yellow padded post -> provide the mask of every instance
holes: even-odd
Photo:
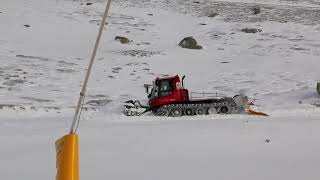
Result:
[[[78,145],[78,135],[73,133],[66,135],[59,139],[55,142],[56,152],[56,167],[57,169],[56,180],[79,180],[79,166]]]

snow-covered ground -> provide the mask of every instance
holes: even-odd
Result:
[[[294,1],[290,0],[240,0],[236,1],[134,0],[129,1],[115,0],[112,4],[109,18],[93,70],[79,129],[81,179],[247,179],[319,179],[320,160],[318,139],[320,135],[320,109],[313,104],[320,103],[319,97],[315,90],[316,82],[320,80],[320,6],[317,0]],[[58,0],[2,0],[0,11],[0,143],[0,179],[52,179],[55,175],[55,162],[54,141],[67,132],[69,127],[97,32],[106,1],[92,1],[92,5],[86,5],[86,1]],[[193,91],[217,92],[232,96],[241,92],[256,100],[255,108],[268,113],[271,117],[264,118],[245,115],[221,115],[173,118],[155,117],[151,115],[140,117],[127,117],[122,114],[121,102],[130,99],[147,100],[142,84],[151,82],[156,76],[171,74],[186,75],[186,87]],[[178,46],[179,40],[191,35],[205,48],[201,50],[182,49]],[[122,44],[113,38],[118,35],[128,37],[133,41],[128,44]],[[241,32],[242,28],[259,28],[263,31],[255,34]],[[252,6],[261,5],[261,14],[253,15]],[[215,17],[207,17],[213,13],[220,13]]]

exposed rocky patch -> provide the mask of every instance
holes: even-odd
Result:
[[[148,42],[141,42],[142,45],[150,45],[152,43]]]
[[[15,112],[22,112],[27,111],[40,112],[38,111],[50,112],[61,113],[61,110],[64,109],[68,109],[72,110],[76,107],[67,107],[49,106],[33,106],[27,105],[9,104],[0,104],[0,111],[3,110],[11,110]],[[97,107],[91,106],[85,106],[81,108],[83,109],[81,110],[86,111],[96,111],[98,110]]]
[[[72,73],[76,71],[72,69],[63,69],[59,68],[55,70],[61,73]]]
[[[249,33],[255,33],[262,32],[262,30],[261,29],[251,28],[245,28],[241,29],[242,32]]]
[[[54,102],[54,100],[40,98],[30,97],[24,96],[19,98],[24,99],[30,101],[38,102],[42,103],[49,102]]]
[[[20,58],[31,59],[35,59],[43,61],[48,61],[51,59],[37,56],[33,56],[21,55],[16,55],[16,57]]]
[[[310,49],[298,47],[291,47],[290,49],[297,51],[305,51],[310,50]]]
[[[139,42],[141,43],[137,43],[135,44],[139,46],[142,45],[150,45],[152,43],[148,42]]]
[[[111,13],[110,17],[108,20],[108,24],[110,24],[115,27],[119,28],[123,30],[126,30],[126,32],[132,31],[132,29],[141,30],[145,30],[145,28],[152,26],[154,26],[155,25],[151,23],[142,17],[131,16],[124,14]],[[101,12],[91,11],[89,12],[92,13],[87,15],[90,15],[92,17],[98,17],[94,19],[92,19],[88,22],[95,24],[100,25],[101,21],[101,18],[98,18],[102,16]]]
[[[215,12],[211,13],[207,16],[210,17],[215,17],[219,15],[219,13]]]
[[[220,39],[227,34],[225,32],[215,31],[211,31],[207,33],[211,39]]]
[[[254,22],[258,22],[271,21],[283,23],[290,22],[312,25],[320,24],[320,7],[308,7],[289,5],[258,4],[258,3],[235,2],[225,1],[202,1],[198,4],[196,4],[191,1],[179,0],[174,1],[169,1],[165,4],[163,4],[163,8],[169,7],[180,13],[185,14],[189,14],[197,16],[204,16],[208,17],[214,12],[219,14],[219,17],[228,22],[248,22],[246,23]],[[258,5],[261,8],[259,13],[259,9],[255,9]],[[319,5],[319,2],[311,2]]]
[[[22,84],[26,82],[25,80],[21,79],[15,79],[13,80],[8,80],[3,83],[3,85],[12,86],[14,86],[18,84]]]
[[[58,60],[58,65],[61,66],[71,66],[78,65],[78,64],[70,62],[67,62],[63,60],[59,61]]]
[[[123,68],[119,67],[114,67],[116,68],[112,68],[112,73],[119,73],[119,71]]]
[[[4,108],[16,110],[17,105],[7,104],[0,104],[0,110],[4,109]],[[22,107],[21,109],[26,109]],[[18,109],[20,109],[19,106]]]
[[[162,53],[160,52],[154,51],[138,50],[125,50],[123,51],[114,51],[114,53],[115,53],[127,56],[138,57],[150,57],[154,55],[158,55]]]

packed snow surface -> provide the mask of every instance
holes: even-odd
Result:
[[[78,131],[80,142],[80,179],[140,180],[145,179],[173,180],[204,179],[245,180],[285,180],[318,180],[320,176],[320,143],[320,98],[316,91],[316,84],[320,79],[320,3],[316,0],[223,0],[219,1],[207,0],[194,1],[178,0],[113,0],[112,5],[90,80]],[[0,10],[0,150],[0,179],[55,179],[55,140],[68,132],[74,111],[106,2],[94,0],[90,6],[86,1],[58,0],[2,0]],[[242,114],[232,115],[216,115],[173,118],[169,117],[156,117],[151,114],[139,117],[128,117],[122,114],[122,102],[131,99],[138,99],[145,103],[147,99],[142,85],[153,81],[157,76],[172,75],[186,75],[185,85],[190,91],[222,93],[231,96],[242,93],[255,100],[254,109],[268,113],[270,117],[259,117]],[[200,50],[184,49],[178,46],[181,39],[192,35],[204,49]],[[132,40],[127,44],[121,44],[114,36],[124,36]],[[242,28],[257,28],[262,32],[252,33],[242,32]],[[252,9],[258,6],[262,9],[259,14],[254,14]]]

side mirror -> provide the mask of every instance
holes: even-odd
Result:
[[[144,84],[144,86],[146,94],[151,94],[151,89],[153,88],[149,88],[153,86],[149,84]]]

